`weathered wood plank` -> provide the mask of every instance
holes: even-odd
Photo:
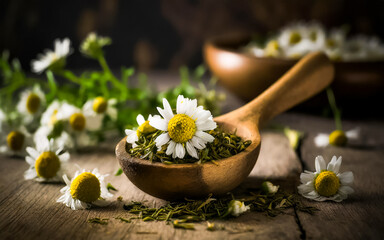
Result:
[[[354,186],[355,193],[341,203],[305,201],[321,210],[312,216],[298,212],[300,223],[304,229],[307,239],[384,239],[384,217],[384,179],[382,175],[384,167],[384,123],[377,121],[344,121],[343,126],[346,130],[356,127],[360,128],[361,134],[359,139],[351,142],[349,146],[343,148],[331,146],[324,148],[319,148],[314,145],[313,138],[320,132],[329,132],[333,130],[334,126],[333,120],[314,117],[291,114],[279,117],[277,120],[299,130],[305,131],[307,134],[304,140],[301,153],[304,165],[307,170],[314,171],[315,167],[315,156],[322,155],[328,162],[333,155],[344,157],[340,172],[352,171],[355,177]]]
[[[227,239],[298,239],[301,233],[296,223],[293,210],[287,212],[287,214],[271,218],[261,213],[247,213],[237,218],[226,220],[214,220],[215,224],[225,226],[225,230],[210,232],[206,230],[206,223],[196,224],[196,231],[177,229],[163,222],[143,222],[139,220],[135,220],[130,223],[125,223],[113,218],[121,216],[129,217],[122,207],[123,203],[115,200],[109,207],[80,211],[74,211],[54,201],[60,196],[59,189],[64,186],[60,184],[41,184],[23,179],[23,173],[27,168],[27,164],[21,159],[16,159],[1,157],[0,162],[0,207],[1,211],[0,218],[0,230],[2,238],[49,238],[53,236],[57,238],[94,239],[120,239],[124,238],[131,239],[216,239],[220,238]],[[276,148],[275,145],[287,146],[287,140],[284,136],[273,133],[263,133],[263,145],[257,165],[249,178],[235,191],[241,192],[251,187],[256,187],[266,178],[273,178],[275,182],[284,185],[287,189],[293,186],[286,180],[287,174],[300,171],[300,163],[292,152],[287,154],[292,149],[284,147]],[[91,169],[97,166],[102,173],[111,173],[107,180],[119,190],[115,195],[114,199],[121,195],[125,201],[145,201],[150,205],[161,206],[165,201],[149,196],[132,185],[124,175],[118,176],[113,176],[119,166],[114,156],[113,145],[104,149],[73,155],[70,161],[83,168]],[[87,223],[87,219],[93,217],[109,218],[109,225],[98,225]],[[70,172],[74,172],[76,168],[75,164],[70,164]],[[281,171],[285,163],[286,167],[290,166],[290,171]]]

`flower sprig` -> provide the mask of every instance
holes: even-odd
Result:
[[[92,145],[96,144],[111,134],[121,134],[126,127],[134,126],[137,114],[147,115],[153,113],[153,106],[160,103],[163,96],[173,99],[182,93],[189,97],[198,97],[198,101],[206,104],[217,113],[219,101],[223,99],[222,95],[208,89],[201,79],[205,72],[205,67],[199,66],[190,78],[189,70],[184,67],[180,70],[181,84],[175,88],[160,92],[150,87],[146,75],[142,73],[138,74],[139,85],[135,86],[130,80],[135,73],[134,67],[122,67],[120,76],[111,70],[106,60],[104,48],[113,43],[110,38],[91,33],[80,46],[80,51],[88,58],[98,61],[100,66],[99,70],[76,73],[66,68],[66,64],[73,51],[70,39],[55,39],[54,50],[47,50],[36,59],[31,62],[33,72],[41,74],[40,78],[29,78],[23,71],[18,60],[9,61],[9,53],[4,52],[0,60],[0,70],[2,81],[0,88],[0,111],[5,115],[1,119],[2,128],[6,133],[2,135],[0,148],[5,152],[10,151],[6,138],[10,137],[8,143],[16,139],[10,132],[18,130],[21,126],[25,126],[27,131],[23,136],[23,140],[31,138],[36,140],[47,137],[54,140],[60,145],[69,149]],[[191,78],[198,83],[198,89],[188,79]],[[23,154],[25,154],[24,140],[20,145]],[[15,101],[17,95],[21,96],[17,105]]]

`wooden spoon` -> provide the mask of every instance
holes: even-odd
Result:
[[[249,174],[255,165],[260,149],[260,138],[259,127],[275,116],[318,93],[332,82],[334,74],[333,65],[323,53],[314,53],[306,56],[275,83],[251,102],[238,109],[214,119],[225,131],[230,132],[237,130],[237,134],[244,139],[253,141],[245,151],[231,157],[217,161],[218,165],[212,163],[196,164],[178,164],[168,165],[161,163],[152,163],[147,160],[131,157],[127,152],[128,145],[125,138],[120,141],[116,148],[116,155],[124,172],[131,182],[145,192],[156,197],[169,200],[181,199],[185,197],[194,198],[205,197],[209,194],[220,195],[227,193],[239,185]]]

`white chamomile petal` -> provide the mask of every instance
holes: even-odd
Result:
[[[139,114],[136,119],[136,120],[139,125],[143,124],[146,120],[144,118],[141,114]]]
[[[176,146],[176,155],[177,157],[182,159],[183,157],[184,159],[185,153],[185,149],[181,143],[177,143]]]
[[[195,158],[198,158],[198,155],[196,150],[190,141],[189,141],[187,142],[186,143],[186,148],[189,155]]]
[[[301,172],[300,179],[302,183],[306,183],[312,181],[313,181],[313,180],[316,176],[317,175],[311,172],[305,171],[306,172],[302,173]]]
[[[327,170],[330,171],[335,172],[333,173],[338,174],[339,172],[340,167],[342,162],[342,158],[341,155],[338,159],[336,156],[333,156],[330,162],[328,163]]]
[[[322,133],[318,134],[314,139],[314,142],[317,147],[327,147],[325,146],[329,145],[329,134]]]
[[[167,148],[166,153],[168,155],[170,155],[174,153],[175,152],[176,142],[172,141],[171,140]]]
[[[354,128],[356,129],[352,129],[345,132],[346,135],[348,139],[350,139],[355,140],[359,138],[360,132],[360,128]]]
[[[334,156],[328,164],[327,168],[325,168],[325,162],[323,156],[317,156],[315,162],[316,172],[312,173],[313,172],[306,171],[300,175],[300,180],[302,184],[298,186],[298,192],[304,197],[317,201],[324,201],[329,200],[339,202],[347,198],[349,193],[350,194],[355,191],[349,186],[353,183],[354,179],[352,172],[338,173],[340,166],[342,162],[342,158]]]
[[[319,173],[323,170],[327,169],[326,168],[326,166],[324,158],[321,156],[317,156],[315,160],[315,164],[316,172]]]
[[[156,141],[156,146],[159,148],[164,145],[168,143],[170,139],[169,135],[167,134],[169,133],[162,133],[161,135],[156,138],[155,143]]]
[[[353,183],[354,181],[354,176],[352,172],[348,171],[349,172],[345,172],[338,175],[339,178],[341,183],[344,185],[348,185]]]
[[[151,120],[150,120],[149,124],[155,128],[163,131],[167,131],[167,124],[168,122],[164,119],[159,118],[155,118]]]

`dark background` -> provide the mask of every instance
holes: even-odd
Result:
[[[107,48],[107,59],[112,68],[118,68],[122,65],[133,66],[143,71],[155,69],[174,70],[183,65],[193,67],[203,62],[202,53],[202,44],[208,38],[215,35],[236,31],[245,31],[256,32],[264,34],[278,29],[290,22],[296,20],[308,20],[315,19],[322,23],[328,28],[337,27],[344,24],[349,24],[352,34],[359,33],[378,36],[384,39],[384,0],[361,1],[355,0],[289,0],[269,0],[265,1],[249,0],[167,0],[158,1],[132,0],[127,1],[111,0],[96,0],[92,1],[74,0],[59,1],[37,0],[0,0],[0,50],[8,49],[13,57],[19,58],[25,70],[30,70],[30,61],[47,48],[52,49],[54,39],[68,37],[72,40],[75,51],[68,62],[70,68],[92,68],[98,66],[93,61],[82,57],[78,50],[79,44],[89,32],[94,31],[101,35],[110,36],[113,40],[113,44]]]

